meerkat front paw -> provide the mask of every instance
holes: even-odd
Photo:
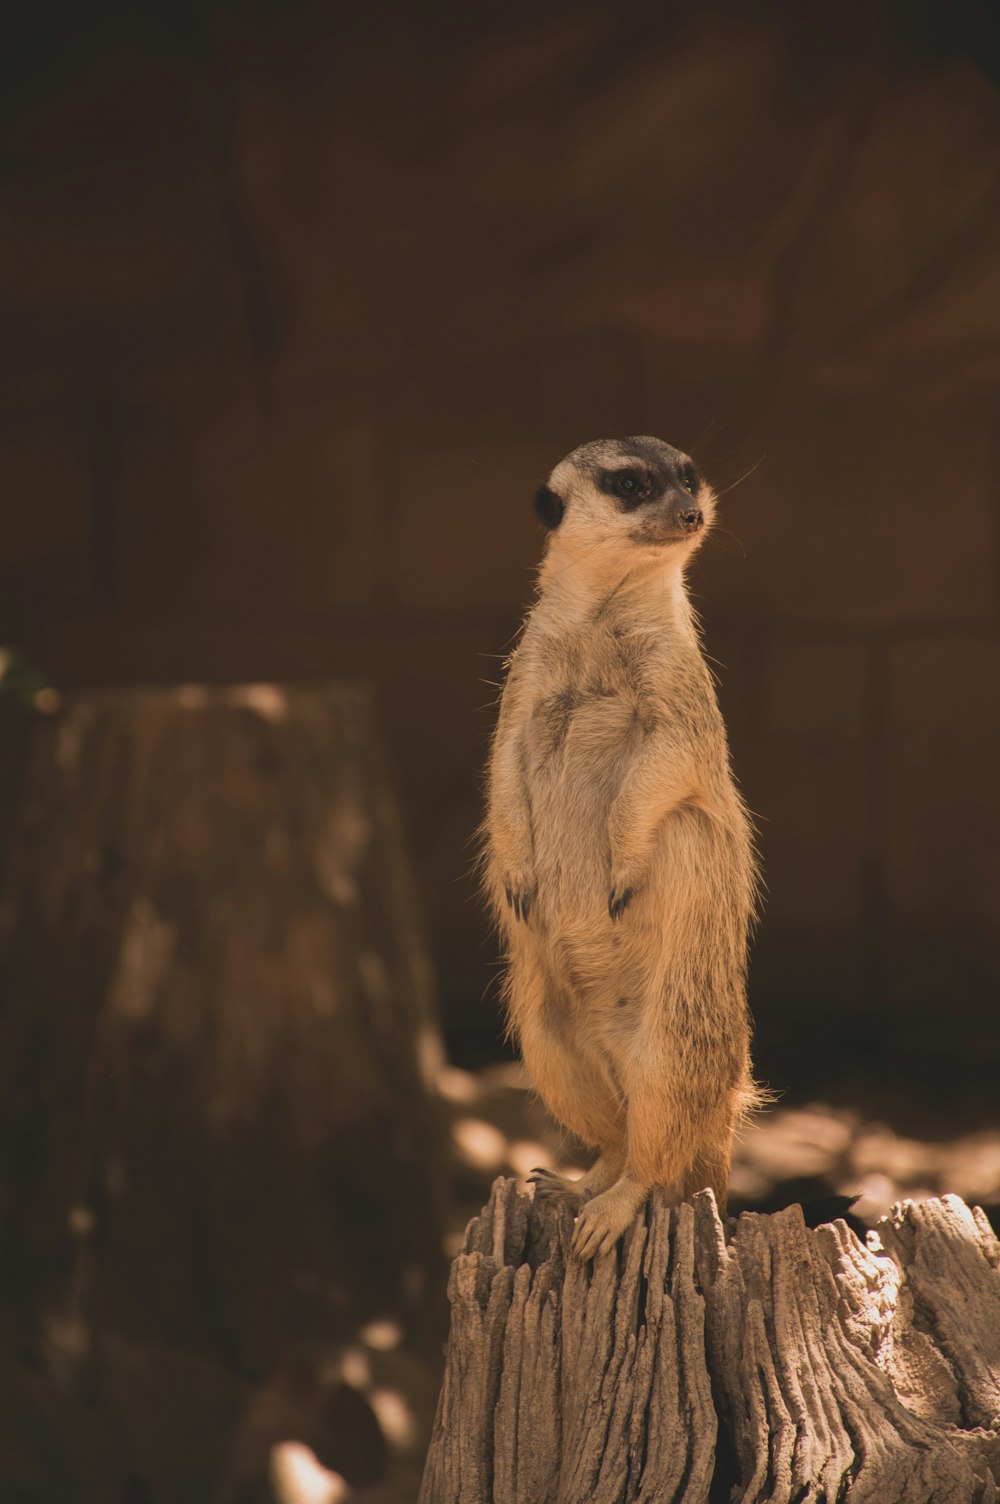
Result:
[[[504,879],[504,889],[507,905],[512,910],[517,921],[527,921],[530,908],[534,900],[536,887],[533,875],[528,869],[523,867],[510,870]]]
[[[626,1179],[622,1179],[606,1191],[596,1196],[584,1205],[577,1219],[573,1243],[573,1252],[583,1260],[599,1257],[613,1251],[618,1240],[630,1225],[636,1213],[646,1199],[647,1191]]]

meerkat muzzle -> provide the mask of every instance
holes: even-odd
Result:
[[[646,517],[630,535],[636,543],[660,545],[685,542],[698,534],[705,526],[704,512],[696,507],[681,504]]]

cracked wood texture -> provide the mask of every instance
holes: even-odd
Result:
[[[98,1330],[129,1340],[221,1355],[240,1372],[267,1373],[290,1352],[349,1341],[360,1324],[386,1314],[428,1329],[427,1346],[439,1350],[436,1292],[442,1275],[442,1146],[430,1084],[440,1050],[421,935],[372,695],[363,685],[187,687],[82,692],[30,720],[0,904],[0,1100],[6,1150],[0,1153],[0,1199],[5,1209],[0,1310],[27,1324],[66,1304],[68,1289]]]
[[[728,1500],[749,1504],[838,1501],[853,1504],[991,1504],[1000,1492],[1000,1246],[983,1214],[955,1197],[897,1206],[862,1245],[843,1221],[807,1229],[798,1205],[770,1216],[747,1213],[723,1226],[710,1191],[675,1209],[656,1193],[612,1255],[583,1265],[569,1254],[570,1212],[519,1192],[514,1181],[500,1179],[454,1262],[448,1290],[452,1313],[444,1379],[419,1504],[690,1504]]]

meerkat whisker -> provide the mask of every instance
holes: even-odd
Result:
[[[724,487],[716,493],[717,499],[728,494],[752,475],[760,467],[767,455],[763,453],[748,469],[735,480]]]

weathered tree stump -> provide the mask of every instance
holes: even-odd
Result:
[[[808,1230],[797,1205],[771,1216],[745,1214],[724,1229],[709,1191],[673,1211],[655,1194],[614,1255],[584,1266],[568,1253],[569,1212],[535,1203],[510,1180],[499,1180],[453,1264],[449,1289],[452,1317],[444,1380],[422,1488],[420,1504],[697,1504],[710,1498],[776,1504],[805,1500],[879,1504],[985,1504],[997,1498],[1000,1479],[1000,1246],[982,1213],[955,1197],[898,1206],[863,1246],[843,1221]]]
[[[369,1320],[391,1317],[429,1356],[440,1350],[444,1151],[430,1082],[440,1050],[419,923],[371,696],[364,687],[294,688],[264,686],[80,693],[30,725],[0,901],[0,1327],[36,1365],[103,1363],[101,1391],[137,1451],[155,1431],[160,1449],[189,1459],[211,1428],[197,1413],[182,1423],[177,1353],[226,1379],[301,1395],[305,1422],[327,1402],[310,1377]],[[363,1428],[354,1422],[327,1462],[342,1466]],[[177,1395],[155,1418],[146,1412],[144,1394]]]

